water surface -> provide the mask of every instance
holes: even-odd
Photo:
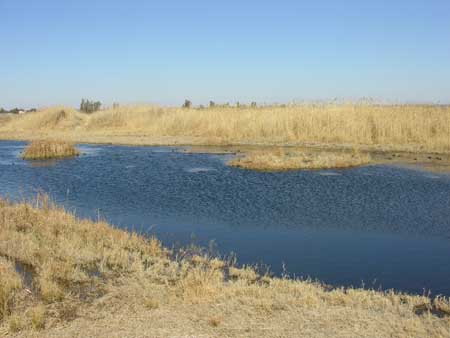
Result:
[[[292,275],[316,279],[338,286],[360,286],[399,290],[421,294],[430,291],[434,294],[450,295],[450,175],[443,173],[433,174],[408,168],[380,165],[344,170],[300,171],[281,173],[265,173],[249,171],[225,166],[228,155],[194,154],[179,152],[172,148],[81,145],[83,155],[77,158],[50,162],[27,162],[19,159],[25,143],[4,141],[0,145],[0,194],[14,199],[31,198],[38,191],[48,192],[53,198],[81,216],[94,218],[101,217],[121,227],[155,234],[167,245],[185,245],[191,242],[207,247],[213,240],[217,250],[223,254],[236,253],[239,264],[265,263],[277,275],[285,270]]]

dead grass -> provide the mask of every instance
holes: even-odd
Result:
[[[10,333],[14,333],[18,332],[22,330],[26,327],[26,323],[21,315],[17,314],[15,314],[9,317],[8,326],[8,330]]]
[[[22,286],[22,282],[20,276],[16,272],[13,264],[0,256],[0,320],[8,316],[14,303],[18,291]]]
[[[450,152],[450,107],[435,105],[385,105],[353,103],[349,104],[308,104],[254,108],[246,107],[220,107],[209,109],[162,108],[153,106],[124,106],[95,113],[91,115],[83,114],[69,108],[58,107],[12,117],[10,120],[0,125],[0,138],[26,138],[63,136],[76,141],[127,143],[140,144],[196,144],[213,145],[236,144],[295,145],[333,145],[343,147],[364,147],[368,149],[387,150],[400,150],[430,152]]]
[[[39,305],[29,310],[32,328],[36,330],[42,330],[45,328],[46,316],[46,310],[45,306],[41,305]]]
[[[366,165],[371,162],[371,158],[369,154],[364,154],[356,151],[352,152],[302,152],[280,148],[275,151],[264,151],[260,150],[246,153],[243,157],[237,157],[229,161],[228,165],[246,169],[268,171],[280,171],[304,169],[319,169],[346,168]]]
[[[72,143],[58,140],[39,140],[37,141],[32,141],[25,149],[22,155],[23,159],[30,160],[35,160],[50,159],[71,157],[78,156],[79,152]]]
[[[426,297],[358,289],[328,289],[317,283],[258,275],[251,267],[239,268],[221,260],[202,255],[176,254],[166,249],[154,238],[145,238],[133,233],[115,229],[106,223],[82,220],[54,205],[43,195],[34,202],[14,204],[0,199],[0,255],[9,259],[1,258],[0,291],[4,311],[0,323],[0,335],[20,337],[129,337],[143,336],[160,337],[299,337],[441,337],[450,337],[450,317],[445,314],[450,305],[448,299],[440,298],[433,300]],[[10,259],[25,264],[33,271],[33,289],[29,290],[22,284]],[[442,318],[432,315],[439,307]],[[421,315],[417,315],[417,308],[423,308]]]

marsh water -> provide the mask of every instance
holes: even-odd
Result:
[[[19,156],[25,144],[21,142],[0,141],[0,195],[14,199],[31,199],[39,191],[47,192],[57,202],[76,212],[80,217],[103,218],[120,227],[157,235],[168,247],[192,244],[213,248],[215,252],[224,255],[235,254],[239,264],[258,264],[268,266],[275,275],[287,273],[292,276],[316,279],[332,285],[390,289],[420,294],[426,293],[450,295],[450,174],[442,173],[437,174],[399,166],[377,165],[344,170],[298,171],[279,173],[254,172],[225,166],[230,155],[199,154],[179,151],[175,148],[80,145],[83,156],[62,161],[28,162],[22,160]]]

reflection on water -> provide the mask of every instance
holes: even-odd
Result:
[[[206,245],[214,239],[221,254],[236,253],[240,263],[262,263],[270,265],[273,273],[281,274],[283,263],[289,272],[298,276],[317,278],[331,284],[391,288],[418,293],[431,289],[435,293],[450,295],[450,176],[444,173],[429,174],[408,168],[378,165],[345,170],[303,171],[280,173],[253,172],[224,166],[227,155],[192,154],[175,151],[171,148],[100,146],[81,145],[82,156],[53,163],[43,166],[21,160],[19,154],[24,144],[16,142],[0,142],[0,194],[16,198],[33,196],[37,190],[47,191],[58,202],[75,211],[81,216],[97,218],[99,213],[111,222],[125,228],[154,233],[168,245],[185,245],[195,240],[197,244]]]
[[[62,161],[63,160],[50,159],[48,160],[35,160],[29,161],[29,165],[32,167],[38,168],[41,167],[50,167],[56,165],[58,161]]]

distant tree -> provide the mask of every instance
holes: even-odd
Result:
[[[210,101],[209,103],[209,107],[212,108],[216,106],[215,102],[214,101]]]
[[[182,108],[187,108],[187,109],[191,108],[192,104],[192,102],[190,100],[186,99],[185,100],[185,101],[183,105],[182,104]]]
[[[240,103],[241,102],[237,101],[236,106],[238,109],[240,107]]]
[[[251,102],[251,106],[252,108],[256,108],[257,107],[257,103],[255,102]]]
[[[119,103],[113,103],[113,109],[117,109],[119,107]]]
[[[101,106],[101,102],[97,101],[91,101],[86,99],[82,99],[80,106],[80,111],[90,114],[99,110],[100,110]]]

